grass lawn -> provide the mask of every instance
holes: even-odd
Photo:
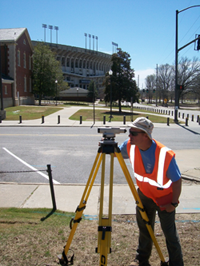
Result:
[[[48,106],[17,106],[13,107],[5,108],[6,114],[6,119],[4,120],[19,120],[19,116],[22,116],[23,120],[27,120],[38,119],[42,117],[43,116],[47,116],[58,111],[62,109],[63,108]]]
[[[19,120],[19,116],[21,116],[23,120],[26,120],[39,119],[43,116],[47,116],[58,111],[62,109],[64,107],[46,106],[17,106],[13,107],[5,108],[6,112],[6,120]],[[154,123],[165,123],[167,122],[167,118],[161,115],[158,116],[154,113],[150,111],[145,111],[140,109],[140,113],[138,113],[138,109],[133,109],[133,115],[129,112],[130,108],[126,111],[125,107],[121,113],[118,112],[118,108],[113,108],[112,111],[112,121],[119,121],[123,122],[124,120],[124,115],[126,118],[126,122],[130,122],[133,118],[134,121],[137,117],[145,116],[143,117],[147,117]],[[94,120],[93,115],[93,108],[87,109],[81,109],[75,113],[69,118],[72,120],[80,120],[80,116],[82,116],[82,121],[92,121]],[[106,121],[110,121],[110,111],[109,109],[105,110],[102,108],[102,110],[96,108],[95,111],[95,121],[103,121],[104,116],[106,117]],[[169,123],[174,123],[173,118],[171,118]]]
[[[123,121],[125,115],[126,117],[126,122],[130,122],[132,118],[133,118],[134,121],[137,117],[143,117],[141,116],[148,117],[154,123],[166,123],[167,119],[166,117],[162,116],[151,115],[149,111],[146,114],[144,111],[140,110],[142,113],[138,113],[137,110],[133,110],[133,117],[132,117],[131,113],[126,111],[122,111],[120,114],[117,109],[112,111],[112,121]],[[72,120],[79,120],[81,115],[83,121],[88,121],[93,120],[93,110],[91,109],[81,109],[78,111],[69,118]],[[106,121],[109,121],[110,119],[110,111],[108,110],[100,110],[96,109],[95,112],[95,121],[103,121],[103,117],[106,116]],[[173,119],[170,119],[170,123],[174,123]]]
[[[23,265],[32,266],[36,265],[56,266],[60,265],[58,260],[57,255],[62,253],[63,249],[67,242],[70,234],[69,222],[75,214],[59,211],[53,212],[48,209],[36,209],[0,208],[0,265],[5,266],[19,266]],[[111,266],[121,265],[122,266],[130,264],[134,257],[138,242],[138,235],[139,233],[135,215],[112,215],[111,254],[108,254],[108,265]],[[99,261],[100,255],[95,252],[98,242],[98,220],[90,220],[84,219],[79,223],[73,238],[67,255],[71,257],[74,252],[74,265],[79,266],[92,266],[99,265]],[[195,266],[199,265],[200,257],[200,248],[199,225],[200,213],[192,214],[176,214],[176,224],[182,247],[185,265]],[[158,221],[155,225],[156,238],[164,257],[168,257],[164,236]],[[156,266],[160,265],[160,260],[157,251],[153,245],[152,255],[150,259],[151,266]]]

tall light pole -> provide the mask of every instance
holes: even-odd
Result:
[[[178,52],[187,46],[199,39],[199,37],[188,43],[182,47],[180,48],[178,48],[178,14],[191,8],[198,7],[200,7],[200,5],[193,5],[195,6],[191,6],[179,11],[177,9],[176,12],[176,27],[175,32],[176,30],[175,43],[175,104],[174,121],[176,123],[178,123],[178,115],[179,101],[179,97],[178,80]]]
[[[111,77],[112,77],[113,72],[110,68],[109,72],[110,80],[110,121],[111,123],[112,113],[112,81]]]
[[[49,25],[50,33],[50,41],[52,44],[52,32],[53,26],[51,25]]]
[[[47,24],[42,24],[42,26],[44,29],[44,42],[46,42],[46,32]]]
[[[93,80],[93,122],[95,125],[95,84]]]
[[[58,81],[56,80],[55,79],[56,89],[56,107],[57,105],[57,85]]]
[[[58,26],[54,26],[54,28],[56,31],[56,44],[58,44],[58,33],[59,27]]]

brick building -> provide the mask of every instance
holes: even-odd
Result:
[[[3,102],[4,108],[11,106],[15,106],[21,104],[34,104],[34,98],[32,92],[32,82],[31,78],[32,72],[32,60],[33,48],[31,40],[27,28],[13,28],[11,29],[0,29],[0,38],[1,60],[2,86]]]
[[[35,41],[31,41],[27,28],[13,28],[11,29],[0,29],[0,41],[2,84],[3,106],[4,108],[12,106],[34,104],[34,96],[32,93],[32,58],[34,47],[39,42]],[[103,83],[106,73],[111,67],[111,55],[97,51],[72,46],[50,43],[46,43],[55,54],[56,58],[60,62],[62,69],[64,79],[69,85],[72,90],[65,92],[65,96],[61,95],[66,100],[71,100],[75,98],[78,90],[79,99],[86,100],[87,91],[90,81],[95,81],[98,90],[101,98],[103,98],[103,92],[104,88]],[[72,91],[74,91],[74,95],[71,95]]]

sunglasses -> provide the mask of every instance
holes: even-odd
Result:
[[[130,131],[129,129],[129,133],[133,136],[136,136],[141,133],[145,133],[146,132],[142,132]]]

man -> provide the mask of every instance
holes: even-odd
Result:
[[[129,139],[124,142],[120,147],[122,155],[125,159],[129,158],[132,165],[134,174],[138,187],[138,194],[143,204],[151,225],[154,230],[155,219],[156,211],[158,214],[163,232],[165,236],[169,257],[169,266],[184,266],[181,248],[175,224],[175,209],[178,205],[181,192],[181,174],[175,160],[175,153],[157,141],[152,138],[153,123],[148,119],[144,117],[140,117],[130,124]],[[141,216],[138,207],[136,207],[136,216],[139,229],[139,242],[135,259],[129,266],[150,266],[149,261],[152,248],[152,240]]]

